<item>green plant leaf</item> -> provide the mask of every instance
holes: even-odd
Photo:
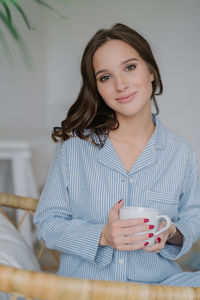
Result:
[[[32,56],[24,41],[22,37],[20,37],[20,41],[18,43],[19,46],[21,51],[22,58],[25,64],[31,72],[32,71],[34,70],[34,65]]]
[[[62,15],[53,7],[49,4],[41,0],[31,0],[33,1],[44,6],[49,9],[53,11],[60,17],[64,19],[66,19],[66,17]]]
[[[33,70],[33,64],[31,55],[28,50],[17,28],[17,27],[12,24],[1,10],[0,11],[0,20],[4,23],[6,27],[9,31],[17,43],[20,49],[21,54],[24,62],[29,69],[29,70]],[[7,42],[2,31],[0,31],[0,40],[4,51],[9,62],[12,63],[12,56],[10,51],[9,50]]]
[[[6,40],[2,30],[0,28],[0,39],[2,48],[5,55],[7,59],[10,64],[13,64],[13,61],[11,53],[9,49],[9,47]]]
[[[27,66],[30,70],[33,70],[33,64],[32,57],[21,35],[16,26],[13,22],[11,12],[11,6],[15,8],[20,14],[28,29],[32,30],[35,29],[31,24],[27,16],[19,3],[18,4],[19,0],[0,0],[0,22],[2,22],[10,33],[20,48],[20,51],[22,55],[22,58]],[[12,56],[3,32],[0,27],[0,42],[5,53],[10,62],[12,61]],[[41,5],[54,12],[61,18],[66,19],[66,17],[62,16],[57,10],[48,3],[42,0],[31,0],[40,5]],[[65,1],[70,1],[68,0],[62,0]]]
[[[11,13],[9,8],[6,2],[6,0],[0,0],[0,1],[6,12],[8,21],[11,22],[12,22]]]
[[[55,10],[51,5],[41,0],[31,0],[38,3],[48,8],[48,9]]]
[[[0,19],[4,24],[11,34],[15,40],[19,41],[20,39],[19,35],[16,29],[17,28],[13,26],[12,22],[10,22],[8,18],[3,14],[1,10],[0,11]]]
[[[34,28],[30,23],[26,15],[20,5],[14,0],[8,0],[10,3],[14,5],[21,15],[25,23],[28,28],[28,29],[33,30]]]

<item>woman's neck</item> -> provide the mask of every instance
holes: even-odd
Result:
[[[121,117],[117,120],[119,120],[119,128],[115,130],[110,131],[109,133],[109,137],[112,138],[116,139],[122,142],[129,143],[130,141],[137,140],[149,139],[152,135],[155,129],[155,125],[152,119],[152,115],[150,112],[148,115],[140,116],[136,116],[132,118]]]

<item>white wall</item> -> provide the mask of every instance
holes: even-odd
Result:
[[[34,63],[34,71],[28,70],[23,61],[18,47],[6,30],[4,30],[13,58],[13,65],[10,65],[0,50],[0,91],[0,140],[29,140],[33,151],[33,162],[34,172],[37,176],[37,182],[39,186],[46,175],[50,163],[45,160],[47,159],[45,146],[48,141],[46,127],[47,112],[48,106],[46,95],[46,53],[46,29],[45,10],[30,0],[19,1],[32,23],[37,28],[33,31],[29,31],[25,25],[19,13],[12,9],[13,19],[24,39],[32,56]],[[1,22],[0,24],[1,28],[4,29]],[[3,169],[3,165],[0,165],[0,169]]]
[[[200,37],[199,33],[200,23],[200,0],[194,0],[114,0],[68,0],[65,5],[61,1],[56,3],[57,9],[67,16],[67,20],[61,20],[53,14],[43,10],[31,2],[26,0],[25,4],[26,10],[30,15],[33,23],[37,25],[37,31],[32,34],[23,29],[25,39],[31,50],[35,63],[35,72],[29,73],[17,56],[14,70],[4,63],[0,65],[1,106],[0,113],[0,134],[4,139],[12,136],[11,131],[16,130],[15,138],[20,138],[32,137],[34,170],[39,186],[44,182],[55,146],[50,140],[50,132],[53,126],[59,125],[61,120],[65,118],[67,110],[75,99],[80,87],[80,77],[79,68],[82,52],[88,40],[99,28],[108,27],[115,22],[122,22],[132,27],[144,35],[150,43],[160,68],[164,86],[164,94],[157,99],[160,107],[160,117],[164,124],[187,139],[193,146],[200,160],[200,141],[198,133],[200,126],[200,102],[199,95],[200,77],[199,73],[200,67]],[[19,28],[24,28],[21,23]]]
[[[82,52],[87,41],[100,27],[107,27],[116,22],[123,22],[133,27],[145,36],[150,43],[160,68],[164,86],[164,94],[157,99],[160,107],[160,117],[164,124],[190,141],[195,149],[200,159],[200,140],[198,137],[198,133],[200,122],[199,114],[200,110],[199,87],[200,83],[200,61],[199,57],[200,49],[200,36],[199,32],[200,26],[200,1],[196,0],[188,1],[190,0],[139,0],[141,1],[127,0],[123,1],[119,0],[86,0],[82,1],[74,0],[69,2],[66,6],[65,12],[68,18],[64,23],[61,22],[56,24],[52,19],[48,19],[48,75],[48,95],[49,107],[48,124],[57,125],[65,116],[65,112],[77,95],[80,85],[79,65]]]
[[[17,44],[10,38],[10,34],[4,30],[5,36],[9,43],[9,47],[13,57],[13,66],[9,65],[9,64],[2,52],[1,51],[0,70],[1,103],[0,118],[0,125],[1,131],[9,128],[22,129],[28,126],[35,130],[43,127],[45,123],[44,120],[44,115],[46,102],[45,95],[45,36],[46,38],[45,31],[44,11],[40,9],[30,1],[23,1],[23,6],[25,11],[34,25],[36,26],[36,30],[32,31],[28,30],[18,13],[13,9],[14,16],[13,19],[22,34],[34,61],[34,69],[32,72],[25,67]],[[4,28],[1,22],[0,24],[1,28]]]

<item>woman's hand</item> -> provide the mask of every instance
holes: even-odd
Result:
[[[123,204],[123,200],[120,200],[110,211],[107,223],[103,229],[99,244],[102,246],[109,246],[115,249],[124,251],[128,251],[142,249],[148,244],[144,241],[150,238],[149,233],[142,234],[137,236],[131,236],[131,235],[142,232],[149,231],[153,228],[151,224],[147,224],[148,220],[141,218],[134,219],[120,220],[119,215],[119,211]]]
[[[153,246],[145,247],[143,249],[144,251],[151,252],[158,252],[164,248],[168,238],[174,231],[174,227],[176,226],[172,223],[168,230],[165,231],[158,236],[156,237],[156,241],[154,245]],[[161,223],[158,230],[159,230],[166,226],[166,222],[161,222]]]

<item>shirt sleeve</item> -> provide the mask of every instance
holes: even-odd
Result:
[[[175,260],[179,258],[190,250],[193,244],[200,236],[200,179],[197,160],[195,155],[192,150],[189,160],[186,174],[185,179],[183,185],[182,192],[180,196],[179,209],[179,215],[177,219],[172,220],[175,224],[178,229],[183,235],[183,246],[177,246],[172,244],[166,243],[165,248],[160,251],[160,254],[164,257],[168,259]]]
[[[87,260],[96,264],[100,269],[112,262],[113,250],[111,247],[100,246],[99,242],[102,231],[105,224],[91,224],[82,219],[74,218],[72,215],[70,199],[68,191],[68,178],[67,157],[66,148],[63,150],[62,144],[59,144],[56,151],[40,200],[34,217],[34,222],[38,230],[39,239],[45,240],[47,248],[57,250],[63,253],[79,256],[80,259]]]

